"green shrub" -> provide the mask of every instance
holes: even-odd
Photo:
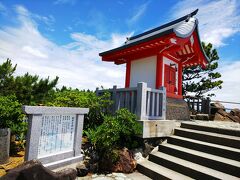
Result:
[[[21,126],[23,122],[25,116],[22,112],[21,107],[22,106],[17,100],[16,96],[12,95],[8,96],[0,96],[0,128],[10,128],[14,129],[14,126]],[[17,131],[11,131],[16,133],[19,131],[15,130]]]
[[[25,142],[25,138],[27,130],[27,122],[24,120],[26,119],[24,114],[23,114],[21,109],[22,105],[18,102],[16,96],[12,95],[10,96],[0,96],[0,128],[10,128],[11,130],[11,136],[14,137],[12,142],[11,143],[10,153],[12,154],[16,154],[19,150],[24,148]],[[17,140],[18,144],[15,143],[15,140]]]
[[[53,98],[50,102],[47,103],[47,105],[53,106],[70,107],[74,107],[89,108],[89,113],[85,116],[84,123],[84,129],[91,128],[95,128],[103,123],[103,116],[108,113],[107,109],[109,108],[112,103],[109,99],[110,94],[106,93],[102,96],[96,96],[95,92],[89,91],[81,91],[77,89],[74,90],[70,89],[64,89],[64,90],[56,92]]]
[[[116,151],[114,150],[124,147],[132,148],[132,145],[135,144],[133,139],[135,135],[140,134],[142,129],[141,125],[136,121],[136,115],[135,115],[131,113],[126,109],[119,109],[114,116],[110,116],[108,115],[104,116],[104,122],[99,126],[95,129],[89,129],[86,133],[90,141],[95,149],[98,153],[100,158],[102,159],[107,158],[105,159],[110,159],[113,161],[112,163],[117,160]]]

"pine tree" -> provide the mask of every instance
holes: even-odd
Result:
[[[210,97],[216,95],[210,91],[212,90],[219,89],[223,88],[222,87],[222,85],[223,81],[219,79],[221,78],[221,74],[219,72],[215,72],[218,67],[218,63],[219,57],[216,49],[214,49],[211,43],[208,44],[202,43],[205,53],[209,59],[209,62],[204,70],[200,65],[192,67],[184,68],[183,73],[183,95],[187,95],[189,93],[195,93],[195,96],[198,97],[206,96]],[[205,94],[208,93],[210,94]]]
[[[14,73],[16,69],[17,65],[13,66],[10,59],[6,59],[8,60],[1,65],[0,66],[0,95],[4,96],[11,95],[15,95],[20,103],[27,105],[32,105],[41,104],[45,102],[49,99],[51,95],[54,91],[54,89],[58,81],[58,77],[57,77],[51,81],[49,78],[41,79],[36,75],[31,75],[27,73],[22,76],[18,76],[14,77]]]
[[[16,69],[17,65],[13,66],[10,59],[8,59],[1,65],[0,66],[0,94],[5,95],[9,94],[13,94],[14,86],[14,77],[13,75]]]

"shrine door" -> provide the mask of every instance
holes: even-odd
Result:
[[[166,91],[170,93],[175,93],[176,85],[176,72],[175,68],[165,64],[164,81],[164,86],[166,87]]]

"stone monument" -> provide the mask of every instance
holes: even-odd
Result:
[[[84,118],[84,114],[87,114],[89,110],[88,108],[81,108],[59,107],[33,106],[23,106],[23,110],[28,116],[28,126],[27,143],[25,155],[25,160],[27,161],[37,159],[42,162],[45,167],[52,169],[80,161],[83,159],[83,155],[81,153],[81,148],[82,134]]]
[[[0,164],[5,163],[7,162],[9,158],[10,142],[10,129],[8,128],[3,128],[5,129],[0,129]]]

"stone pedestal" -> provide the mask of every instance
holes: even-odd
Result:
[[[150,138],[165,137],[170,136],[172,134],[175,127],[175,121],[169,120],[140,120],[139,123],[141,123],[143,127],[143,132],[141,137],[144,138]]]
[[[4,128],[6,129],[0,129],[0,164],[6,163],[7,162],[9,158],[10,142],[10,129],[8,128]]]
[[[182,99],[169,98],[167,97],[166,114],[166,119],[169,120],[190,120],[190,113],[189,108],[186,102]]]

